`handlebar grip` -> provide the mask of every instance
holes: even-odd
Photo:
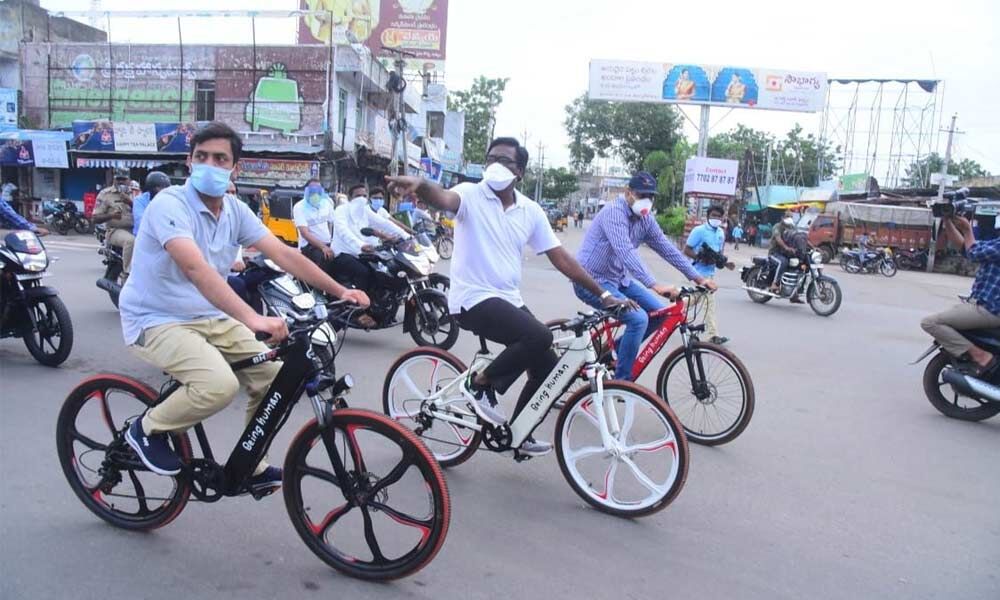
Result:
[[[265,332],[256,332],[255,335],[255,339],[258,341],[266,341],[270,339],[271,335]]]

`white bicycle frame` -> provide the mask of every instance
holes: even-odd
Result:
[[[574,377],[586,366],[586,376],[595,390],[592,398],[597,410],[602,442],[605,448],[615,448],[620,429],[614,402],[604,402],[604,380],[611,377],[605,365],[598,362],[588,330],[579,335],[572,335],[554,340],[553,345],[556,350],[562,352],[559,361],[511,425],[511,448],[518,448],[545,417],[551,407],[565,391]],[[464,407],[468,400],[462,393],[461,389],[468,377],[493,361],[493,355],[479,353],[467,370],[444,387],[425,399],[425,409],[433,418],[478,431],[484,429],[474,414]]]

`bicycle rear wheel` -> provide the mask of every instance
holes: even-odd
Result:
[[[692,362],[700,359],[705,375],[704,381],[692,381],[685,356],[685,349],[682,345],[667,356],[658,374],[656,388],[660,396],[674,411],[679,418],[690,442],[711,446],[719,445],[732,441],[744,431],[752,417],[755,404],[754,387],[748,371],[742,363],[731,351],[715,344],[697,342],[692,345]],[[695,368],[695,379],[699,373]]]
[[[608,422],[617,421],[620,432],[607,448],[601,437],[599,408],[590,389],[580,390],[568,400],[556,423],[556,448],[559,464],[565,478],[580,497],[600,511],[618,516],[633,517],[649,515],[668,506],[683,488],[688,471],[689,453],[685,434],[677,418],[666,404],[649,391],[635,384],[621,381],[607,381],[604,386],[605,413]]]
[[[57,423],[57,450],[62,470],[74,492],[89,510],[112,525],[131,530],[149,530],[164,526],[176,518],[187,504],[191,490],[189,481],[182,477],[164,477],[148,471],[124,440],[124,431],[133,418],[141,418],[147,408],[156,403],[157,393],[144,384],[126,376],[111,374],[101,374],[84,381],[71,391],[60,412]],[[190,461],[192,454],[187,434],[170,434],[171,445],[183,463]]]
[[[383,389],[383,412],[398,422],[412,429],[420,429],[419,435],[441,465],[446,468],[459,465],[468,460],[478,449],[482,436],[481,431],[422,415],[421,408],[426,399],[460,377],[468,369],[460,359],[445,351],[429,347],[422,347],[407,352],[400,356],[388,370]],[[477,423],[477,418],[471,410],[466,410],[464,400],[446,408],[454,417],[468,420],[471,425]]]
[[[328,428],[350,480],[344,483],[335,475],[329,454],[322,438],[324,434],[314,419],[306,424],[291,443],[284,466],[284,497],[289,516],[296,530],[311,551],[333,568],[351,577],[368,580],[390,580],[410,575],[427,565],[442,547],[450,524],[450,496],[441,470],[431,453],[413,432],[383,415],[367,410],[341,409],[334,412]]]

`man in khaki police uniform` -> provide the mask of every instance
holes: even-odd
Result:
[[[122,246],[123,264],[123,279],[127,279],[130,271],[135,238],[132,232],[133,225],[132,202],[128,169],[115,169],[114,181],[113,185],[105,188],[98,194],[96,205],[93,214],[93,220],[94,224],[108,223],[107,245]]]

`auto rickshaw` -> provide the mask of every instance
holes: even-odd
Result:
[[[563,211],[556,209],[549,209],[547,213],[550,225],[555,231],[560,232],[565,230],[568,225],[568,220],[565,213]]]
[[[294,204],[302,199],[302,191],[296,190],[283,190],[279,189],[268,193],[266,189],[260,192],[262,221],[267,229],[284,242],[290,245],[296,246],[298,242],[298,232],[294,223],[293,210]]]

